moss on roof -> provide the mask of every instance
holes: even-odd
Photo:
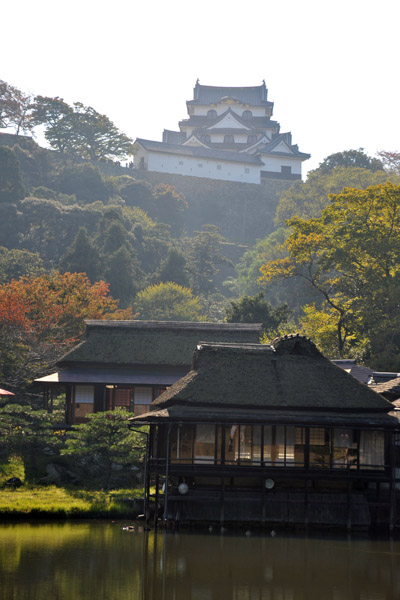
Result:
[[[273,346],[254,344],[247,345],[211,344],[200,345],[195,353],[191,371],[155,400],[152,406],[156,410],[177,404],[186,404],[190,406],[206,406],[245,407],[291,410],[344,411],[388,412],[391,408],[390,403],[325,358],[309,340],[296,336],[290,336],[283,339],[275,340]]]
[[[226,342],[258,342],[261,325],[257,324],[232,324],[177,322],[131,321],[87,321],[86,339],[58,361],[58,366],[96,364],[119,365],[156,365],[185,366],[190,367],[193,351],[200,340]]]

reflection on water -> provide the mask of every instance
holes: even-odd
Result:
[[[92,523],[34,524],[8,524],[0,526],[0,600],[251,600],[400,600],[400,541],[363,539],[329,536],[322,538],[281,535],[227,535],[183,533],[160,533],[123,530],[121,523]]]

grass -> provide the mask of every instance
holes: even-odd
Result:
[[[78,489],[74,487],[49,485],[47,486],[24,483],[25,475],[23,463],[19,457],[12,457],[6,462],[0,463],[0,517],[5,518],[120,518],[130,517],[134,518],[140,512],[132,502],[125,502],[128,498],[143,497],[143,489],[122,489],[107,491]],[[6,480],[13,476],[19,477],[23,483],[21,487],[13,488],[5,485]]]

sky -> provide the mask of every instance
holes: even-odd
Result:
[[[254,86],[266,82],[269,100],[274,102],[273,118],[281,123],[281,132],[290,131],[300,150],[312,154],[311,159],[303,164],[303,174],[316,167],[327,155],[345,150],[363,148],[370,156],[381,150],[400,150],[400,113],[399,38],[400,4],[397,0],[280,0],[204,0],[200,2],[177,0],[115,0],[111,2],[88,0],[35,0],[21,0],[3,5],[0,41],[0,78],[33,95],[59,96],[69,103],[79,101],[107,115],[119,129],[134,139],[138,137],[160,141],[163,129],[178,130],[178,122],[187,116],[186,101],[192,98],[194,85],[198,77],[202,85],[229,86]]]

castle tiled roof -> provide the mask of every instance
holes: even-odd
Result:
[[[180,155],[185,156],[192,156],[207,159],[214,159],[220,161],[226,161],[258,165],[262,164],[261,160],[257,157],[242,153],[236,153],[228,151],[211,149],[195,146],[187,146],[179,144],[170,144],[141,139],[137,139],[136,143],[140,144],[145,150],[149,151]]]
[[[260,129],[275,129],[279,130],[279,122],[272,120],[268,117],[258,117],[244,118],[238,115],[233,111],[231,111],[239,122],[243,124],[246,127]],[[179,121],[179,127],[185,126],[194,127],[209,127],[221,120],[230,111],[225,111],[224,113],[216,117],[212,118],[202,115],[192,115],[190,118]]]
[[[229,98],[236,99],[245,104],[253,106],[264,106],[268,105],[273,106],[273,103],[267,100],[267,90],[264,82],[261,86],[241,87],[223,87],[207,86],[196,83],[194,90],[194,96],[193,100],[188,101],[187,104],[207,105],[218,103],[222,98]]]
[[[273,140],[268,144],[258,149],[258,153],[263,154],[272,154],[273,156],[290,157],[296,157],[304,159],[304,160],[310,158],[311,154],[304,153],[299,151],[297,145],[293,145],[288,143],[285,138],[285,134],[282,134],[275,136]],[[282,141],[286,143],[289,148],[291,149],[292,153],[290,154],[284,152],[274,151],[275,149]]]

